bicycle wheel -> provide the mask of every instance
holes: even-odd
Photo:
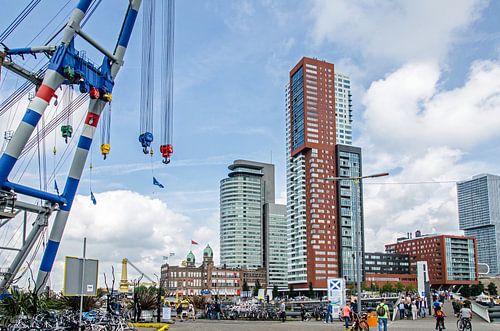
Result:
[[[457,322],[457,328],[459,331],[463,331],[463,323],[461,319],[458,319]]]
[[[472,331],[472,326],[471,321],[467,320],[466,320],[464,324],[463,330],[466,331]]]

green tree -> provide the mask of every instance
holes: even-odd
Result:
[[[469,285],[463,285],[460,290],[460,294],[465,297],[466,297],[466,298],[471,296],[471,289]]]
[[[390,283],[385,283],[380,290],[382,294],[383,293],[392,293],[394,292],[394,288],[392,284]]]
[[[138,302],[140,306],[141,310],[152,310],[156,308],[157,306],[157,298],[158,290],[156,287],[152,286],[148,287],[143,285],[136,287],[134,291],[137,295]]]
[[[253,296],[256,297],[258,296],[258,293],[261,288],[261,285],[259,280],[257,279],[255,283],[255,285],[253,289]]]
[[[396,292],[400,293],[404,291],[405,290],[405,286],[400,282],[397,282],[395,286],[395,288]]]
[[[407,286],[406,287],[405,289],[410,292],[415,292],[413,293],[417,292],[417,288],[413,285],[411,284]]]
[[[494,296],[498,295],[497,285],[496,287],[495,283],[491,282],[490,282],[487,287],[489,295]]]
[[[279,296],[279,292],[278,287],[277,285],[274,285],[272,291],[272,295],[274,300],[275,299]]]
[[[475,284],[470,287],[471,292],[470,295],[473,296],[478,296],[482,293],[484,292],[484,283],[483,285],[480,281],[477,285]]]
[[[314,299],[314,292],[312,282],[309,282],[309,286],[308,284],[309,289],[308,293],[308,297],[312,299],[313,297]]]
[[[376,283],[371,283],[370,288],[371,291],[374,292],[379,291],[379,288]]]

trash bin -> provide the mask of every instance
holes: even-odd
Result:
[[[367,318],[368,326],[370,327],[374,327],[378,326],[378,318],[376,313],[374,312],[370,312],[372,313],[369,313]]]

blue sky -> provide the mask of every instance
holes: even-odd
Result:
[[[146,270],[156,271],[162,256],[173,250],[179,259],[186,253],[191,238],[218,249],[218,182],[227,174],[227,165],[240,158],[276,163],[277,198],[285,202],[285,130],[284,89],[289,71],[302,56],[316,57],[335,63],[336,70],[351,76],[353,83],[355,144],[363,148],[365,173],[391,170],[393,175],[386,182],[403,182],[411,180],[458,180],[483,172],[500,173],[499,159],[500,105],[496,80],[500,82],[500,29],[498,23],[499,1],[359,1],[227,0],[209,1],[176,1],[174,124],[174,154],[170,165],[162,166],[158,153],[153,162],[142,153],[138,142],[142,14],[138,20],[125,59],[125,64],[117,79],[113,99],[112,155],[104,162],[99,155],[99,136],[93,149],[92,188],[98,199],[98,207],[89,206],[89,175],[88,166],[78,193],[82,196],[70,221],[60,257],[78,249],[78,237],[88,235],[90,252],[108,264],[117,263],[123,256],[142,261]],[[420,228],[425,232],[454,232],[458,231],[455,185],[410,186],[400,185],[365,185],[366,234],[376,238],[368,249],[377,250],[400,234]],[[84,29],[109,48],[113,48],[125,8],[121,1],[104,1]],[[5,41],[8,47],[25,46],[67,1],[43,1],[26,23]],[[145,239],[126,235],[110,240],[95,233],[135,232],[149,227],[157,245],[144,244]],[[1,1],[3,29],[28,1]],[[3,99],[15,85],[16,81],[8,75],[0,92]],[[144,207],[144,211],[134,209],[117,219],[116,208],[125,210],[135,203]],[[152,164],[155,176],[167,187],[163,191],[151,185]],[[63,22],[75,1],[71,1],[55,22]],[[37,165],[35,161],[29,169],[28,181],[36,177]],[[54,24],[36,40],[40,44],[54,28]],[[58,173],[58,181],[62,182],[67,172],[64,167]],[[89,50],[88,55],[100,63],[99,55]],[[159,108],[159,71],[156,94]],[[9,127],[1,118],[0,130]],[[88,47],[78,38],[77,47]],[[58,150],[64,145],[57,136]],[[51,135],[47,144],[52,145],[55,138]],[[73,116],[76,123],[81,114]]]

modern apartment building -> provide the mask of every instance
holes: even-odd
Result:
[[[220,241],[221,263],[229,267],[253,269],[265,268],[264,274],[270,279],[260,283],[271,286],[286,287],[287,246],[286,229],[286,206],[275,203],[274,165],[270,164],[245,160],[237,160],[228,167],[230,171],[227,178],[223,179],[220,184]]]
[[[500,274],[500,176],[486,174],[482,174],[473,177],[472,179],[457,183],[458,210],[459,218],[459,226],[464,232],[466,236],[476,237],[478,250],[478,261],[488,265],[490,269],[489,275],[496,275]]]
[[[357,222],[360,222],[361,238],[360,237],[361,252],[364,252],[364,219],[362,197],[362,183],[357,184],[351,180],[342,180],[337,182],[337,189],[336,193],[337,199],[337,217],[338,223],[339,255],[341,258],[339,261],[340,275],[349,282],[356,282],[355,263],[355,252],[357,252],[357,244],[356,240]],[[336,158],[337,176],[342,177],[358,177],[362,176],[362,157],[360,148],[351,146],[336,144]],[[359,185],[355,191],[354,185]],[[353,195],[357,192],[356,196]]]
[[[335,147],[336,143],[335,84],[334,65],[325,61],[309,58],[302,58],[290,72],[289,87],[286,92],[287,158],[287,219],[289,240],[288,241],[288,286],[298,291],[308,290],[310,283],[315,291],[326,291],[328,277],[340,277],[337,212],[336,184],[326,179],[336,175],[336,162]]]
[[[349,77],[341,73],[335,72],[334,77],[335,99],[336,127],[336,136],[337,144],[352,145],[352,131],[353,133],[352,124],[353,120],[352,113],[352,105],[351,82]]]
[[[264,241],[263,245],[264,249],[264,266],[267,271],[267,283],[269,288],[276,286],[282,289],[286,289],[288,284],[287,283],[287,234],[286,211],[286,206],[272,203],[266,203],[264,206]]]
[[[452,285],[478,284],[476,239],[472,237],[445,235],[421,235],[418,230],[414,238],[410,236],[398,239],[397,243],[385,245],[386,253],[391,253],[404,254],[409,256],[409,270],[410,274],[417,274],[417,261],[427,261],[430,282],[433,287]]]

